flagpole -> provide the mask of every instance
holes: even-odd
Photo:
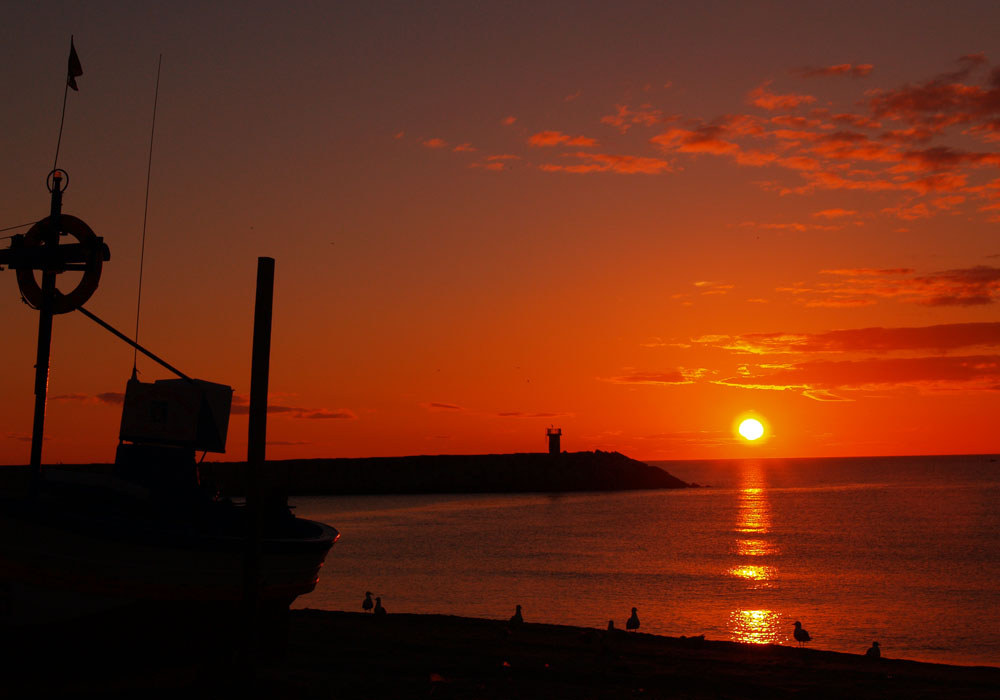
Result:
[[[68,80],[64,86],[64,97],[62,107],[62,111],[55,155],[53,166],[53,170],[57,169],[58,158],[61,142],[61,138],[63,131],[67,100],[69,86]]]
[[[53,166],[53,172],[57,169],[59,151],[60,149],[65,117],[68,93],[69,88],[78,89],[76,83],[75,78],[83,74],[82,68],[74,46],[73,35],[71,35],[71,47],[67,67],[67,74],[64,89],[64,97],[62,107],[59,131],[55,156]]]

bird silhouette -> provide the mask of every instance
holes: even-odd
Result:
[[[378,616],[379,615],[385,615],[387,611],[382,605],[380,596],[375,598],[374,614]]]
[[[374,604],[372,600],[372,592],[366,592],[364,600],[361,607],[366,612],[372,611]]]
[[[793,635],[800,647],[805,643],[811,641],[811,637],[807,630],[802,628],[801,622],[797,621],[794,624],[795,629]]]
[[[522,605],[516,605],[516,610],[514,614],[510,618],[508,623],[512,626],[518,626],[524,623],[522,612]]]
[[[873,641],[872,646],[866,651],[865,656],[868,658],[878,659],[881,657],[880,646],[878,641]]]
[[[635,631],[639,629],[640,623],[637,613],[637,608],[633,607],[631,611],[631,615],[626,624],[626,630],[631,631]]]

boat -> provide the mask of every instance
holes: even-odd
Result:
[[[35,414],[31,460],[28,468],[6,467],[0,490],[0,622],[16,625],[43,625],[116,609],[142,608],[183,609],[224,613],[286,615],[291,602],[315,589],[323,562],[340,534],[328,524],[296,517],[283,494],[268,493],[257,485],[256,474],[264,468],[267,387],[273,259],[259,258],[248,454],[248,488],[245,501],[229,498],[201,480],[196,454],[225,452],[233,388],[187,376],[109,325],[82,306],[96,290],[102,263],[110,259],[109,247],[81,220],[61,212],[64,171],[56,170],[47,179],[52,198],[50,214],[0,252],[0,266],[15,270],[22,297],[40,312]],[[80,311],[177,375],[176,379],[141,382],[134,368],[127,381],[115,462],[112,468],[60,468],[40,464],[52,316]],[[84,272],[78,288],[65,295],[55,287],[56,275],[73,270]],[[76,238],[77,243],[59,244],[66,235]],[[42,285],[36,281],[35,271],[42,271]]]

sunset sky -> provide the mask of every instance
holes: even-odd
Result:
[[[152,170],[139,341],[190,375],[232,385],[237,393],[225,459],[244,459],[256,257],[276,258],[268,458],[542,451],[548,426],[562,427],[565,450],[616,450],[641,460],[1000,452],[1000,2],[941,2],[504,2],[15,3],[3,11],[0,228],[40,219],[49,212],[44,180],[53,162],[71,33],[85,71],[68,101],[59,165],[70,173],[63,211],[86,220],[112,249],[99,289],[86,307],[130,335],[134,326],[144,192],[157,56],[163,56]],[[44,462],[112,460],[132,350],[77,312],[55,317]],[[14,273],[0,272],[0,464],[28,462],[38,314],[20,302]],[[734,431],[745,414],[762,419],[766,437],[750,444]],[[143,380],[169,377],[156,364],[139,358]]]

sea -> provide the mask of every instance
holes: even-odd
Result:
[[[706,486],[693,489],[559,494],[302,497],[291,500],[298,516],[325,521],[342,533],[325,563],[316,591],[298,599],[293,607],[359,611],[366,590],[381,598],[387,612],[445,614],[506,620],[521,604],[525,621],[606,629],[610,619],[621,629],[635,606],[644,633],[794,646],[793,625],[799,620],[812,637],[810,647],[861,654],[877,640],[885,657],[954,664],[1000,666],[1000,457],[957,456],[649,462],[684,480]]]

